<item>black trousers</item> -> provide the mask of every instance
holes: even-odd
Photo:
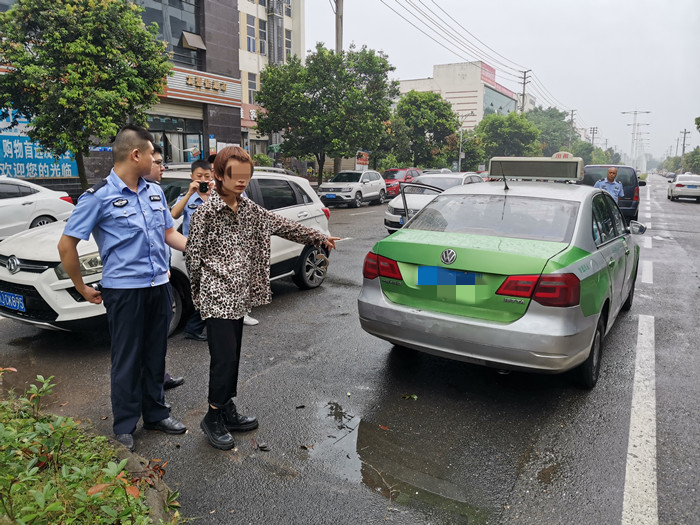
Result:
[[[241,348],[243,325],[243,318],[233,320],[229,319],[207,318],[206,322],[208,346],[210,353],[210,367],[208,399],[211,404],[222,405],[237,394],[237,386]]]
[[[134,289],[115,289],[103,288],[102,295],[106,309],[111,339],[111,397],[113,417],[113,429],[115,434],[133,433],[140,417],[149,423],[167,418],[170,414],[164,403],[164,392],[163,388],[168,331],[172,312],[172,299],[170,283],[154,287]]]

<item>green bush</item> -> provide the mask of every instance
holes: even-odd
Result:
[[[104,436],[90,436],[72,418],[41,414],[41,400],[52,391],[51,377],[36,376],[40,387],[32,384],[23,397],[17,397],[11,392],[6,399],[0,400],[0,524],[6,519],[16,524],[47,523],[58,524],[71,523],[108,524],[116,523],[151,524],[143,490],[152,484],[152,479],[131,477],[125,469],[126,458],[117,464],[115,451]],[[175,493],[168,498],[168,504],[176,508]],[[0,379],[5,372],[17,371],[11,368],[0,368]],[[180,518],[176,512],[173,523]]]
[[[252,158],[255,165],[260,166],[266,167],[270,167],[274,165],[274,160],[268,156],[264,154],[255,154]]]

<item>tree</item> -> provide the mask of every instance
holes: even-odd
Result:
[[[570,122],[566,121],[568,114],[553,107],[546,109],[539,107],[524,114],[525,118],[536,126],[541,132],[540,137],[541,149],[543,156],[550,156],[559,151],[568,151],[570,147],[572,134],[572,127]]]
[[[5,75],[0,75],[0,103],[5,118],[11,112],[14,126],[21,117],[31,119],[28,136],[57,157],[70,150],[75,156],[82,188],[88,187],[83,156],[89,156],[89,146],[106,142],[113,137],[129,118],[138,123],[145,122],[145,111],[157,101],[170,68],[165,42],[157,41],[157,25],[145,26],[139,13],[144,9],[127,0],[105,0],[95,1],[73,0],[18,0],[6,13],[0,13],[0,64],[10,69]]]
[[[583,158],[584,165],[593,164],[593,153],[594,149],[593,145],[588,142],[580,140],[576,140],[573,145],[571,153],[575,156]]]
[[[700,117],[697,117],[695,120],[696,129],[700,132]]]
[[[430,162],[436,156],[440,154],[445,144],[445,139],[456,132],[459,126],[459,119],[452,109],[451,104],[443,99],[439,94],[431,92],[419,92],[412,90],[403,96],[399,101],[396,108],[396,115],[403,119],[409,129],[410,145],[414,166]]]
[[[493,114],[487,116],[477,125],[476,132],[482,141],[487,160],[494,156],[538,156],[540,152],[540,144],[538,140],[541,131],[522,115],[512,112],[507,115]]]
[[[337,54],[318,43],[315,52],[308,57],[304,66],[298,57],[292,57],[287,64],[269,65],[261,73],[261,88],[256,94],[256,101],[264,109],[258,116],[258,131],[266,134],[282,132],[284,136],[282,151],[288,156],[304,157],[313,154],[318,162],[318,179],[321,184],[326,155],[346,157],[354,156],[358,150],[376,150],[384,133],[384,122],[390,118],[391,100],[398,95],[398,83],[388,79],[389,72],[394,70],[384,54],[363,47],[357,52],[353,46],[349,51]]]
[[[700,147],[696,147],[695,149],[687,153],[683,156],[682,163],[682,171],[689,171],[692,173],[700,174]]]
[[[394,115],[390,121],[385,122],[384,131],[380,140],[379,146],[372,156],[373,166],[376,170],[379,167],[386,169],[393,167],[407,166],[412,160],[410,144],[409,128],[401,117]]]

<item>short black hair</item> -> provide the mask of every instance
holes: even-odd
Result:
[[[153,144],[154,149],[154,153],[163,154],[163,150],[161,146],[157,144]]]
[[[140,126],[132,124],[126,124],[118,133],[114,141],[112,148],[114,162],[121,162],[127,159],[131,151],[135,149],[142,151],[146,148],[146,143],[154,144],[154,136],[147,130]]]
[[[211,156],[210,154],[207,160],[210,164],[213,164],[216,157],[216,154],[212,154]]]
[[[211,168],[211,164],[208,160],[204,160],[200,159],[193,162],[192,161],[191,167],[191,171],[193,174],[196,169],[201,168],[205,170],[210,170]]]

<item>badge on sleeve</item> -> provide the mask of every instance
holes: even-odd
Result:
[[[188,206],[189,209],[197,209],[199,205],[194,203],[190,203]]]
[[[159,195],[149,195],[150,201],[157,202],[161,201],[161,196]]]
[[[113,206],[118,207],[124,207],[127,203],[128,205],[128,200],[126,199],[121,198],[114,201],[112,202]]]

